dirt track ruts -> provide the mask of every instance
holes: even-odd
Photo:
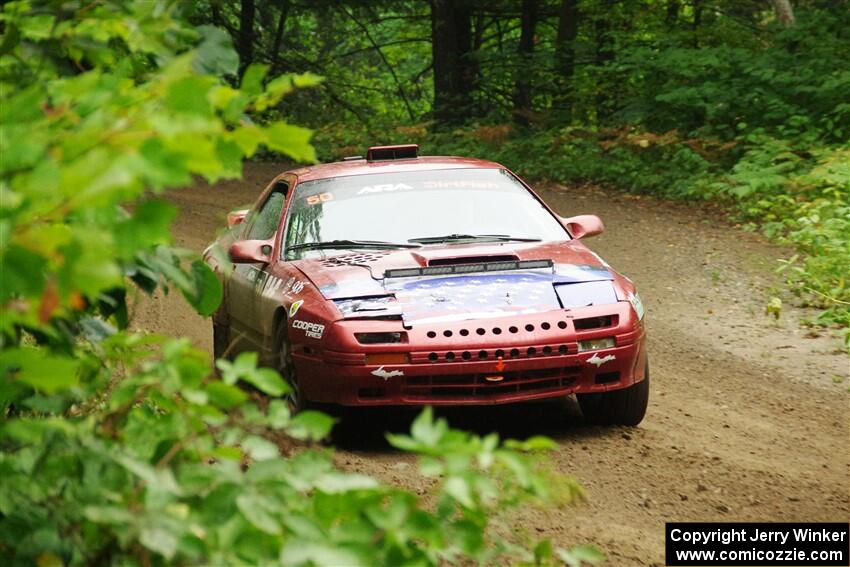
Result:
[[[575,400],[446,412],[453,425],[480,431],[497,430],[505,437],[523,437],[539,433],[549,435],[560,444],[552,458],[557,469],[575,476],[587,490],[588,500],[571,507],[523,510],[514,523],[535,537],[550,536],[560,545],[594,542],[608,555],[607,565],[662,565],[665,521],[846,521],[850,514],[850,357],[839,352],[836,338],[810,332],[797,325],[803,311],[786,306],[778,322],[764,313],[765,291],[779,283],[772,271],[785,251],[769,245],[756,236],[734,229],[715,214],[695,206],[670,203],[592,188],[568,188],[550,184],[539,191],[563,215],[593,213],[601,216],[608,229],[588,243],[617,269],[634,280],[647,307],[652,388],[648,417],[637,429],[583,426]],[[200,251],[212,238],[228,210],[251,201],[280,168],[272,164],[247,164],[244,180],[171,192],[168,197],[182,209],[176,226],[177,244]],[[413,458],[388,448],[381,438],[384,429],[405,429],[409,412],[369,411],[360,416],[358,428],[340,437],[337,458],[340,465],[416,490]],[[166,297],[139,299],[132,324],[137,328],[188,336],[203,348],[211,349],[210,325],[187,307],[177,293]]]

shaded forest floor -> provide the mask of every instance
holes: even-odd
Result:
[[[786,306],[778,322],[764,314],[765,290],[779,284],[772,270],[786,251],[767,244],[757,236],[730,229],[722,219],[703,209],[587,187],[573,188],[552,185],[541,187],[541,195],[563,215],[594,213],[602,217],[608,230],[588,243],[611,264],[634,280],[648,309],[649,345],[653,389],[647,418],[637,429],[585,427],[575,400],[445,412],[454,426],[481,431],[497,430],[505,437],[524,437],[541,432],[560,443],[552,458],[557,469],[576,477],[587,490],[588,500],[575,506],[527,510],[509,520],[510,527],[535,537],[550,536],[561,545],[594,542],[609,556],[608,565],[663,565],[664,521],[835,521],[850,516],[850,393],[850,358],[840,352],[838,339],[798,326],[804,311]],[[201,251],[223,224],[226,211],[252,201],[280,166],[247,163],[243,180],[170,193],[170,199],[182,208],[175,229],[179,245]],[[336,438],[339,465],[417,490],[413,458],[390,449],[383,441],[383,431],[406,429],[411,412],[396,411],[357,412],[357,425]],[[139,298],[132,323],[136,328],[187,336],[202,347],[211,349],[211,324],[194,314],[177,293],[167,297]]]

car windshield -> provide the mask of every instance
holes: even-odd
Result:
[[[544,241],[565,240],[570,238],[557,219],[511,174],[501,169],[468,168],[360,175],[305,182],[297,185],[289,211],[285,244],[288,259],[301,257],[309,251],[361,248],[464,243],[479,240],[485,241],[536,240]]]

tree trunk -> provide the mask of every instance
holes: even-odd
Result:
[[[597,67],[604,67],[614,59],[613,44],[610,31],[611,25],[608,18],[612,17],[611,11],[614,6],[614,0],[603,0],[602,5],[605,14],[597,15],[594,25],[596,40],[595,63]],[[597,123],[603,123],[612,115],[613,97],[611,93],[612,85],[605,82],[605,73],[596,72],[598,77],[596,91],[596,107]]]
[[[575,49],[574,44],[578,31],[578,0],[562,0],[559,12],[559,16],[555,50],[555,60],[557,81],[553,107],[558,121],[563,122],[569,122],[572,117],[572,113],[575,102],[574,97],[573,79],[575,70]]]
[[[241,0],[240,13],[240,24],[237,50],[240,57],[240,76],[253,60],[254,32],[255,6],[254,0]]]
[[[795,18],[793,9],[790,0],[770,0],[771,5],[772,5],[778,20],[785,26],[791,26],[795,24]]]
[[[280,54],[283,37],[289,13],[290,5],[290,0],[282,0],[280,3],[280,12],[273,41],[271,47],[271,51],[269,54],[269,60],[273,62],[274,73],[280,73],[284,70],[280,68],[281,59]]]
[[[533,66],[531,60],[534,50],[534,44],[535,34],[538,17],[538,0],[522,0],[521,33],[519,44],[519,53],[514,95],[514,116],[517,123],[528,126],[529,118],[532,107],[532,88],[531,79],[532,75],[530,71]]]
[[[679,0],[668,0],[667,6],[666,8],[665,23],[668,30],[672,30],[676,29],[677,25],[680,7],[680,3]]]
[[[692,32],[692,42],[694,50],[699,48],[699,30],[702,18],[702,0],[693,0],[693,9]]]
[[[434,96],[433,111],[435,120],[442,124],[454,124],[461,123],[467,119],[472,109],[472,95],[475,77],[470,76],[474,71],[467,56],[470,50],[472,37],[471,22],[471,10],[463,3],[450,0],[432,0],[432,53],[434,80]]]

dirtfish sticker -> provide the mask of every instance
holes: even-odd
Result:
[[[601,365],[607,362],[612,361],[616,359],[615,355],[607,355],[601,358],[599,357],[597,353],[593,353],[595,354],[585,362],[592,364],[597,366],[598,369]]]
[[[310,338],[318,339],[322,338],[325,327],[324,325],[300,320],[295,320],[291,326],[295,329],[299,329],[304,330],[306,336]]]
[[[290,318],[294,317],[297,312],[304,302],[304,300],[299,300],[294,302],[290,305],[289,312],[289,316]]]
[[[403,371],[399,370],[393,370],[389,371],[385,370],[383,366],[382,366],[377,369],[372,371],[371,374],[375,376],[383,378],[385,381],[392,377],[400,376],[404,376]]]

